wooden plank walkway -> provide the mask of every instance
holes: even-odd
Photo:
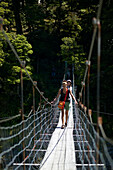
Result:
[[[72,105],[71,103],[71,107],[69,111],[69,118],[67,127],[65,129],[61,129],[62,122],[61,119],[61,112],[60,114],[59,121],[57,127],[53,133],[53,134],[49,143],[48,148],[46,152],[43,160],[40,167],[41,170],[76,170],[75,150],[74,146],[73,135],[73,114]]]

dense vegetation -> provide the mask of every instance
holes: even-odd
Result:
[[[85,62],[88,57],[92,36],[93,31],[92,18],[96,17],[98,8],[98,0],[59,0],[18,0],[2,0],[0,3],[0,15],[3,19],[3,27],[5,31],[21,59],[26,61],[26,67],[33,79],[37,81],[39,89],[45,92],[44,94],[51,101],[56,94],[62,80],[65,69],[65,61],[67,61],[67,68],[71,71],[72,64],[74,64],[75,70],[75,77],[77,88],[78,86],[77,97],[81,86],[81,82],[83,79],[85,68]],[[1,32],[0,33],[0,107],[1,117],[6,117],[18,114],[20,107],[21,100],[20,85],[20,65],[10,48]],[[100,108],[101,112],[113,113],[113,87],[112,89],[113,81],[113,57],[112,59],[113,52],[112,48],[113,44],[113,20],[112,16],[113,10],[113,1],[109,0],[104,2],[100,19],[101,20],[102,32],[101,67],[101,76]],[[97,36],[96,38],[91,61],[90,88],[90,108],[96,111],[96,94],[97,72]],[[32,84],[24,73],[24,103],[25,113],[27,114],[32,104]],[[113,122],[110,118],[113,116],[103,115],[106,129],[110,128],[109,132],[112,133],[113,129]],[[36,96],[37,100],[36,105],[37,107],[40,99],[39,94],[37,92]],[[94,118],[96,118],[96,113],[94,113]]]

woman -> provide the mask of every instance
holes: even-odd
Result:
[[[54,99],[52,103],[56,101],[59,97],[60,96],[59,102],[60,101],[64,101],[64,100],[66,93],[67,89],[68,91],[66,99],[64,108],[62,110],[62,124],[61,128],[64,129],[65,126],[67,126],[68,115],[70,100],[70,94],[75,102],[75,104],[78,104],[74,96],[73,95],[71,90],[67,88],[67,81],[63,81],[62,86],[64,87],[60,89],[58,93],[56,98]],[[65,108],[66,121],[64,126],[64,124],[64,110]]]

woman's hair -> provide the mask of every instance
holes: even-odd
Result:
[[[67,84],[67,81],[65,80],[63,80],[62,84]]]

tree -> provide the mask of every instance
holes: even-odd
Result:
[[[16,111],[17,113],[18,111],[17,107],[18,109],[20,106],[19,102],[20,100],[20,92],[19,88],[20,80],[20,72],[21,68],[19,63],[14,54],[5,40],[4,38],[2,46],[3,56],[1,57],[0,55],[0,59],[4,58],[3,59],[2,63],[1,61],[0,70],[1,74],[0,76],[1,84],[2,84],[0,100],[1,102],[1,106],[3,106],[4,110],[2,111],[3,115],[4,113],[7,114],[12,111],[14,115]],[[29,74],[31,75],[32,73],[32,68],[30,64],[30,55],[33,53],[32,48],[32,47],[28,42],[25,36],[21,35],[17,35],[9,33],[7,33],[9,39],[16,50],[21,60],[25,60],[26,62],[26,68]],[[23,69],[24,76],[24,80],[28,80],[28,78],[24,70]],[[29,89],[24,89],[25,93]],[[15,101],[17,101],[16,104],[15,103],[14,105]],[[12,101],[11,99],[12,97]],[[2,114],[1,115],[2,117]]]
[[[4,41],[4,45],[3,49],[5,58],[4,61],[4,63],[0,69],[1,69],[2,73],[2,78],[4,82],[4,79],[11,84],[20,83],[20,76],[19,78],[18,73],[20,73],[20,69],[21,69],[19,65],[19,61],[18,63],[14,55],[14,54],[10,48],[6,41]],[[25,67],[28,69],[30,75],[31,73],[31,67],[29,65],[30,60],[29,55],[33,53],[32,48],[32,47],[27,41],[26,37],[22,35],[13,35],[13,36],[12,38],[12,34],[8,34],[8,36],[12,44],[16,50],[21,60],[25,60],[28,65],[28,66]],[[5,52],[6,51],[8,52]]]
[[[77,76],[79,77],[83,77],[84,69],[85,62],[86,60],[85,53],[83,51],[83,47],[80,45],[78,45],[75,39],[76,38],[67,37],[65,37],[62,39],[63,43],[61,46],[61,55],[63,56],[63,60],[68,62],[70,64],[74,63],[76,75],[77,78]]]
[[[13,0],[12,1],[13,5],[14,17],[15,15],[16,28],[17,34],[22,34],[22,28],[20,14],[20,0],[15,0],[17,1]]]

